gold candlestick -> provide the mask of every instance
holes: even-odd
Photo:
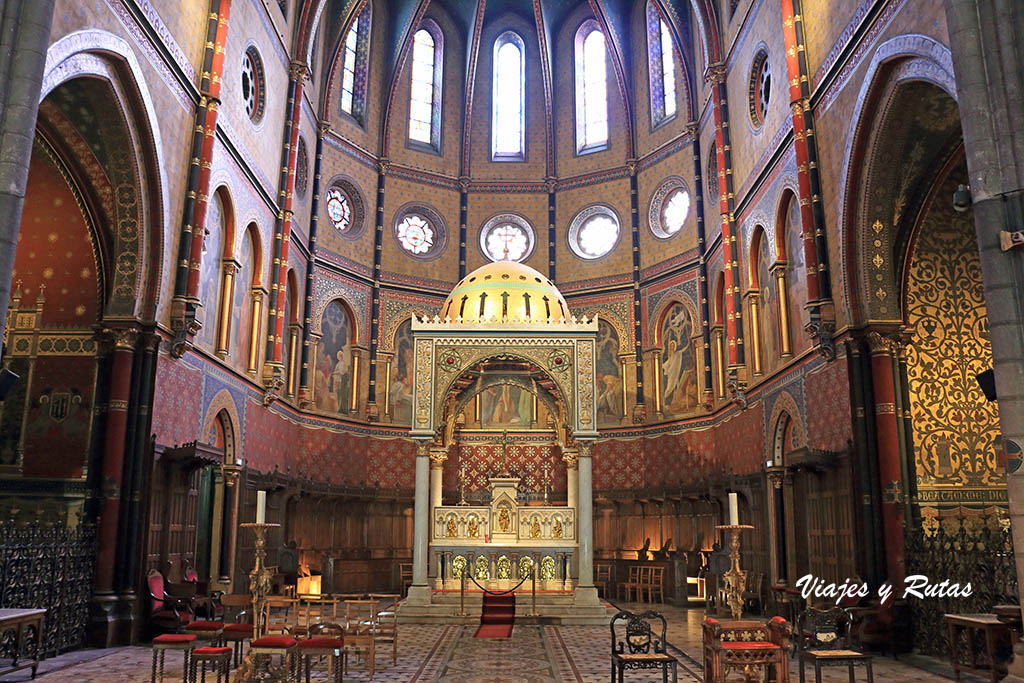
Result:
[[[281,527],[276,523],[242,523],[240,527],[252,529],[255,535],[255,546],[254,550],[255,560],[253,569],[249,573],[249,589],[252,596],[253,614],[254,640],[266,634],[266,625],[263,612],[267,596],[271,588],[271,574],[265,565],[266,553],[266,536],[269,529]]]
[[[716,525],[717,529],[730,531],[730,551],[729,556],[731,564],[730,568],[723,576],[727,599],[726,601],[730,608],[733,620],[739,621],[742,617],[743,595],[746,584],[747,572],[740,567],[740,532],[755,528],[751,525]]]

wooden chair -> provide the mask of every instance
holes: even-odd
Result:
[[[594,584],[602,598],[608,598],[608,589],[612,582],[611,577],[612,565],[609,563],[596,563],[594,566],[595,573]]]
[[[224,594],[221,598],[221,602],[225,609],[225,619],[222,640],[233,648],[233,664],[236,668],[241,662],[245,642],[252,639],[254,630],[251,618],[251,594]]]
[[[838,606],[824,610],[809,607],[800,616],[797,623],[797,638],[799,650],[799,667],[800,683],[805,681],[805,662],[809,661],[814,664],[816,681],[821,681],[821,666],[847,666],[850,682],[854,682],[854,667],[865,666],[868,683],[873,683],[872,662],[871,655],[848,649],[848,635],[850,618],[846,610]]]
[[[624,599],[628,601],[632,587],[636,586],[639,582],[639,575],[640,565],[630,565],[628,569],[628,576],[627,581],[618,583],[616,589],[616,596]]]
[[[344,627],[336,623],[324,622],[311,625],[306,630],[304,639],[298,641],[296,652],[298,659],[298,673],[300,677],[305,673],[305,682],[309,683],[314,662],[318,662],[322,659],[326,659],[328,667],[328,677],[339,683],[343,680],[346,653],[344,647]]]
[[[384,611],[396,609],[401,598],[401,595],[395,594],[370,593],[367,597],[372,600],[378,601],[378,615]]]
[[[661,566],[650,566],[645,586],[648,597],[648,602],[654,603],[655,599],[655,594],[657,594],[659,603],[664,604],[664,577],[665,567]]]
[[[703,628],[704,680],[708,683],[724,683],[732,670],[750,679],[750,669],[761,669],[765,677],[774,668],[774,683],[789,683],[788,654],[791,631],[790,624],[780,617],[776,617],[765,623],[754,621],[719,621],[713,618],[704,619]]]
[[[750,573],[742,596],[744,604],[748,606],[747,611],[764,614],[765,602],[763,591],[765,580],[765,573]],[[754,607],[755,603],[757,606],[756,610]]]
[[[413,566],[411,562],[409,563],[399,563],[400,579],[402,586],[402,594],[407,596],[407,590],[413,581]]]
[[[195,647],[196,639],[195,634],[187,634],[170,633],[159,635],[152,640],[152,670],[151,683],[156,683],[164,679],[164,666],[165,654],[167,650],[183,651],[184,655],[183,670],[187,676],[191,654]]]
[[[375,645],[390,643],[392,648],[392,665],[397,665],[397,600],[387,600],[389,598],[398,596],[382,596],[386,599],[380,603],[385,605],[385,609],[376,611],[376,622],[373,628]],[[371,594],[371,600],[375,596]]]
[[[266,635],[283,634],[290,634],[298,628],[298,599],[276,596],[270,596],[266,598],[264,609],[264,623],[266,627]]]
[[[673,683],[677,682],[677,659],[666,652],[666,636],[667,624],[663,615],[654,611],[647,611],[639,615],[626,611],[620,611],[610,622],[612,649],[612,681],[622,682],[624,677],[624,669],[661,669],[663,681],[667,681],[670,669]],[[661,619],[661,637],[654,637],[650,622],[654,619]],[[624,638],[618,638],[616,631],[617,622],[625,621]]]
[[[376,600],[345,600],[345,650],[348,655],[362,657],[365,663],[371,680],[375,672],[376,636],[375,632],[376,622]]]
[[[627,600],[630,589],[634,592],[636,597],[636,602],[644,602],[644,592],[650,581],[651,571],[652,567],[648,565],[639,566],[637,582],[627,587]]]
[[[167,592],[163,575],[158,570],[152,569],[147,576],[147,587],[149,591],[151,600],[149,620],[153,627],[164,632],[175,633],[181,630],[184,624],[191,622],[195,616],[190,599],[174,596]]]

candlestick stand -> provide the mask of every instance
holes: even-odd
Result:
[[[740,567],[740,531],[754,529],[753,525],[717,525],[717,529],[730,532],[730,551],[729,556],[731,564],[730,568],[723,576],[727,599],[726,601],[730,608],[733,620],[738,621],[742,619],[743,594],[746,586],[747,572]]]
[[[249,573],[249,589],[252,596],[253,614],[254,639],[261,637],[266,634],[266,625],[264,615],[264,609],[266,598],[271,588],[271,574],[265,565],[266,553],[266,536],[269,529],[280,527],[280,524],[272,523],[242,523],[240,527],[252,529],[255,535],[255,545],[254,550],[255,560],[253,569]]]

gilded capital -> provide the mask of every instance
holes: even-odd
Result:
[[[573,450],[564,450],[562,454],[562,459],[568,469],[572,470],[578,468],[578,453]]]
[[[727,68],[725,64],[721,62],[709,65],[707,69],[707,77],[710,82],[714,84],[724,83],[727,75]]]

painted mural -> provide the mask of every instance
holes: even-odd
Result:
[[[596,365],[595,372],[597,387],[597,410],[599,426],[618,426],[623,416],[623,381],[619,357],[620,349],[620,341],[616,330],[603,319],[599,319],[596,349]]]
[[[532,421],[533,405],[533,393],[513,385],[504,384],[490,387],[481,393],[479,402],[480,408],[479,421],[482,428],[530,427]]]
[[[767,234],[762,233],[758,246],[757,276],[760,295],[760,309],[761,331],[760,339],[761,349],[761,368],[765,375],[769,374],[781,365],[781,335],[779,313],[778,288],[774,277],[771,272],[771,267],[775,261],[775,251]]]
[[[314,400],[316,408],[321,411],[333,414],[349,415],[351,408],[352,384],[352,334],[353,328],[347,312],[339,300],[330,303],[324,311],[322,323],[322,336],[317,346],[317,353],[314,382]]]
[[[662,412],[668,416],[681,415],[692,411],[697,406],[697,390],[695,356],[691,338],[694,332],[693,322],[689,313],[682,303],[673,303],[664,314],[659,331],[660,379]]]
[[[410,319],[400,325],[396,331],[393,343],[394,355],[391,362],[390,370],[389,413],[392,417],[392,423],[400,425],[411,426],[412,414],[413,388],[414,374],[413,341]]]
[[[807,301],[807,284],[799,202],[791,194],[785,220],[785,247],[787,262],[787,285],[791,336],[793,355],[796,356],[810,347],[810,341],[804,328],[809,321],[809,316],[804,307]]]
[[[216,336],[222,253],[223,253],[223,239],[226,232],[224,208],[220,192],[215,192],[208,203],[206,224],[207,230],[203,245],[203,253],[200,268],[200,276],[198,296],[203,306],[202,315],[203,325],[197,337],[196,342],[214,351]]]
[[[251,292],[254,269],[254,251],[251,234],[248,229],[241,238],[237,258],[239,269],[235,277],[232,307],[230,357],[233,365],[244,370],[248,365],[251,318]]]

